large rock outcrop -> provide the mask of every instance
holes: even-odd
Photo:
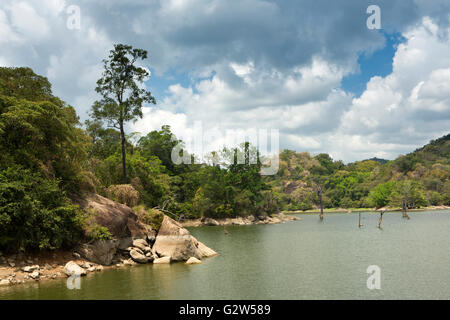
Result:
[[[83,198],[76,196],[72,196],[73,200],[83,209],[87,211],[93,212],[93,221],[99,225],[107,228],[113,237],[117,239],[130,238],[130,237],[134,239],[150,237],[155,235],[155,231],[151,229],[151,227],[138,221],[138,218],[134,211],[129,207],[93,193],[88,193]]]
[[[209,248],[199,241],[189,233],[189,231],[184,228],[177,222],[165,215],[156,238],[153,248],[160,257],[171,257],[171,260],[176,261],[185,261],[192,257],[200,259],[218,254],[215,251]]]
[[[82,244],[78,246],[75,250],[77,252],[84,258],[95,263],[105,265],[110,265],[117,251],[120,242],[117,240],[106,240],[102,241],[97,241],[91,244]]]

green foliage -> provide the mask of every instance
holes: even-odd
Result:
[[[130,45],[116,44],[110,52],[108,59],[103,60],[104,66],[104,71],[101,77],[97,82],[96,92],[102,96],[101,100],[94,102],[92,109],[91,116],[98,121],[106,121],[108,126],[119,130],[121,139],[122,159],[122,181],[125,185],[128,182],[126,166],[126,138],[124,128],[124,124],[138,118],[142,118],[142,107],[144,102],[156,104],[155,99],[150,92],[140,86],[150,75],[146,69],[135,65],[138,60],[143,60],[147,58],[147,51],[140,49],[133,49]]]
[[[147,209],[146,210],[144,206],[135,206],[134,210],[138,216],[141,221],[151,226],[153,230],[159,230],[160,227],[164,218],[164,215],[160,210],[156,209]]]
[[[393,192],[396,185],[394,181],[390,181],[388,182],[377,185],[374,189],[373,188],[370,192],[368,197],[368,201],[371,205],[371,206],[379,208],[386,206],[389,202],[391,197],[392,192]]]
[[[412,180],[404,180],[396,183],[392,193],[391,192],[389,203],[393,206],[401,206],[404,201],[409,208],[416,208],[427,205],[427,201],[425,195],[423,186],[420,182]]]
[[[61,190],[57,181],[45,178],[39,174],[18,166],[14,166],[0,171],[0,248],[7,250],[48,249],[54,249],[62,247],[68,247],[76,243],[82,235],[82,216],[77,207],[70,204]]]
[[[158,157],[161,161],[163,166],[165,166],[170,173],[173,174],[182,173],[183,165],[175,165],[171,158],[172,151],[174,147],[178,144],[182,142],[176,138],[174,134],[170,130],[170,126],[164,124],[160,131],[154,131],[150,132],[147,136],[143,137],[138,141],[138,145],[142,151],[142,155],[148,158],[152,156]]]

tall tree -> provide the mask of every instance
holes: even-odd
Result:
[[[127,183],[126,158],[126,139],[124,127],[125,123],[138,118],[142,118],[142,106],[144,102],[156,104],[155,99],[150,92],[143,88],[142,84],[149,76],[149,72],[145,69],[135,65],[138,60],[143,60],[147,58],[147,51],[140,49],[135,49],[128,45],[116,44],[110,52],[108,59],[103,60],[104,66],[104,71],[101,78],[97,82],[96,92],[102,95],[102,99],[93,103],[91,115],[94,119],[107,121],[107,126],[119,130],[121,136],[122,158],[123,184]]]

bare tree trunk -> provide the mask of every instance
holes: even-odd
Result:
[[[361,212],[359,212],[359,214],[358,227],[361,228],[362,227],[361,220]]]
[[[123,122],[121,122],[120,125],[121,142],[122,154],[122,162],[123,176],[122,180],[123,184],[127,184],[127,180],[126,161],[126,143],[125,134],[123,126]]]
[[[322,192],[322,188],[319,184],[319,194],[320,210],[320,220],[323,220],[324,216],[323,211],[323,205]]]
[[[382,211],[381,213],[380,211],[380,216],[378,220],[378,228],[381,229],[381,226],[383,215],[385,212],[386,211]]]
[[[407,202],[406,200],[402,200],[402,216],[403,218],[407,218],[409,220],[410,218],[408,214],[407,213]]]

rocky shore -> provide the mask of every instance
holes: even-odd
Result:
[[[252,216],[222,219],[213,219],[209,218],[189,220],[180,223],[165,215],[158,230],[154,230],[148,225],[139,220],[136,214],[131,208],[95,194],[88,194],[83,197],[74,197],[74,201],[84,210],[95,212],[95,224],[106,227],[114,239],[82,243],[70,251],[61,251],[41,252],[33,254],[20,253],[7,255],[0,252],[0,287],[15,285],[24,283],[79,276],[84,276],[113,268],[119,268],[149,263],[158,264],[169,264],[173,262],[183,262],[190,265],[200,264],[204,258],[211,257],[217,255],[215,251],[193,237],[185,227],[202,226],[237,225],[268,224],[283,223],[289,221],[299,220],[299,218],[281,213],[268,216]]]
[[[64,251],[44,252],[33,254],[26,254],[22,253],[6,255],[0,252],[0,287],[25,283],[32,281],[39,281],[76,276],[83,276],[109,269],[148,263],[161,264],[167,264],[173,262],[184,262],[188,264],[196,264],[201,263],[202,259],[218,254],[194,237],[179,223],[167,216],[164,217],[159,230],[155,230],[138,220],[137,216],[131,208],[95,194],[89,194],[86,198],[75,199],[83,209],[90,209],[96,212],[95,223],[108,228],[114,239],[79,244],[73,251]]]
[[[179,223],[184,227],[189,227],[212,226],[240,225],[270,224],[274,224],[283,223],[291,221],[296,221],[301,219],[297,217],[280,213],[276,214],[273,214],[269,216],[251,216],[231,218],[219,219],[206,218],[200,219],[194,219],[186,220]]]

